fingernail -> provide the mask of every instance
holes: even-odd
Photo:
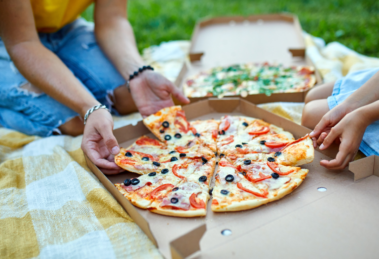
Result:
[[[322,143],[319,148],[321,150],[325,149],[324,148],[324,145]]]
[[[116,147],[113,147],[111,151],[113,155],[117,155],[120,151],[120,148],[118,146],[114,146]]]
[[[311,137],[313,137],[314,133],[313,131],[308,135]]]

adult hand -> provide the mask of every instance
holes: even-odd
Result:
[[[351,108],[347,105],[343,103],[341,103],[341,104],[332,109],[325,114],[320,121],[315,127],[313,131],[310,133],[310,137],[312,137],[313,143],[316,149],[317,145],[321,145],[333,127],[338,123],[350,112],[351,112]]]
[[[130,87],[132,96],[137,107],[142,116],[145,117],[150,115],[160,110],[160,109],[174,105],[171,96],[172,95],[176,98],[181,102],[186,104],[190,102],[189,101],[178,88],[173,85],[170,81],[163,76],[153,71],[145,70],[145,71],[137,76],[137,77],[130,81]]]
[[[344,116],[335,126],[330,128],[329,132],[323,140],[319,150],[323,150],[329,147],[336,139],[340,140],[339,150],[337,154],[335,159],[329,161],[325,160],[320,161],[320,164],[328,169],[337,170],[345,168],[354,158],[358,150],[364,134],[365,130],[369,124],[368,120],[357,110]]]
[[[109,174],[116,174],[125,171],[122,169],[114,163],[114,155],[118,154],[120,150],[116,139],[113,134],[113,121],[112,117],[110,113],[104,109],[100,109],[95,111],[88,117],[86,125],[84,131],[82,143],[81,147],[84,152],[94,164],[98,166],[104,173]]]

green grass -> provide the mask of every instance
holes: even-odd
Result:
[[[298,15],[304,30],[315,36],[321,37],[327,42],[337,41],[358,52],[365,55],[379,57],[379,0],[373,0],[287,0],[242,0],[236,1],[228,0],[128,0],[128,17],[134,29],[139,50],[152,45],[157,45],[163,41],[178,40],[186,40],[190,39],[195,23],[200,19],[221,16],[239,15],[246,16],[253,14],[288,12]],[[82,14],[86,19],[92,20],[93,5]]]

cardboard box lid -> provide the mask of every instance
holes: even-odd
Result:
[[[302,185],[291,194],[280,200],[255,209],[241,212],[219,213],[213,213],[209,206],[206,218],[177,218],[154,214],[147,211],[136,208],[118,192],[113,183],[122,181],[127,177],[135,177],[135,174],[127,173],[114,176],[106,176],[87,159],[89,167],[153,242],[158,245],[160,251],[167,258],[184,258],[191,255],[201,247],[201,253],[196,253],[190,257],[213,258],[228,258],[237,255],[244,257],[251,256],[252,247],[258,247],[256,255],[268,256],[274,255],[273,242],[278,249],[276,251],[289,256],[296,255],[328,255],[345,255],[347,251],[359,251],[361,255],[368,256],[373,252],[379,253],[379,247],[375,244],[379,236],[379,222],[376,218],[379,208],[377,200],[379,193],[379,177],[373,176],[353,182],[353,174],[347,170],[337,172],[328,170],[319,165],[319,161],[323,159],[329,159],[324,152],[315,151],[315,162],[301,167],[311,170]],[[296,138],[303,136],[310,130],[255,106],[255,105],[240,99],[225,98],[200,101],[184,107],[188,120],[214,118],[218,118],[226,114],[243,115],[263,119],[293,133]],[[131,125],[115,130],[115,135],[118,139],[120,144],[125,147],[132,143],[136,138],[148,132],[140,121],[135,127]],[[225,229],[232,230],[232,235],[223,237],[220,233]],[[319,192],[318,187],[326,187],[326,192]],[[263,238],[256,242],[256,235]],[[309,250],[313,254],[307,254]]]
[[[214,67],[253,62],[261,63],[266,62],[288,66],[310,65],[314,67],[312,61],[305,56],[305,44],[300,23],[299,22],[297,16],[288,14],[269,14],[265,15],[254,15],[246,17],[239,16],[233,17],[218,17],[202,21],[196,24],[192,37],[189,57],[192,62],[185,62],[174,84],[181,89],[183,82],[190,76]],[[304,101],[306,91],[296,93],[275,93],[270,96],[260,94],[248,95],[246,99],[257,104],[267,102],[285,101],[296,102],[300,102]],[[316,79],[318,83],[322,82],[321,74],[316,69]],[[197,98],[190,98],[191,101],[197,101],[206,99],[209,97],[201,97]]]

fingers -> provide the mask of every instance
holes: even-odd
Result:
[[[320,146],[320,150],[322,150],[326,149],[332,144],[335,139],[339,137],[341,133],[339,128],[337,127],[333,127],[324,139],[321,145]]]
[[[324,141],[326,137],[328,134],[326,132],[322,132],[316,142],[318,144],[316,145],[321,145]]]
[[[320,164],[325,167],[332,170],[341,170],[348,166],[349,162],[353,159],[354,155],[352,153],[344,154],[343,154],[339,152],[337,155],[336,159],[330,160],[331,161],[324,160],[320,161]]]
[[[179,101],[186,104],[190,103],[190,100],[181,92],[183,91],[181,91],[171,83],[170,86],[172,95]]]
[[[108,124],[102,125],[102,126],[97,128],[97,129],[99,133],[102,137],[107,148],[111,154],[116,155],[120,152],[120,147],[119,149],[118,143],[116,139],[113,134],[112,125]]]
[[[330,123],[328,117],[328,113],[324,115],[320,121],[315,127],[313,131],[310,133],[310,137],[314,137],[317,138],[324,130]]]

